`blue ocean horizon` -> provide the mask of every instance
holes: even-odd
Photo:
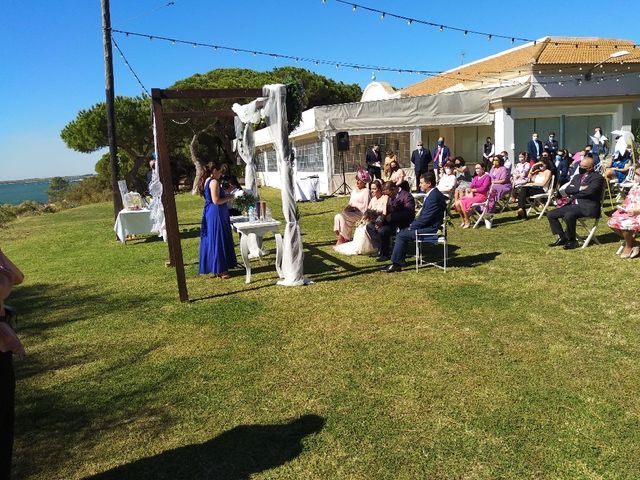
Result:
[[[48,203],[48,196],[47,191],[49,187],[50,181],[48,180],[43,180],[25,183],[23,182],[0,184],[0,204],[9,204],[16,205],[26,201],[35,201],[41,203]]]

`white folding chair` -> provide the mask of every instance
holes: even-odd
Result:
[[[446,272],[447,268],[448,253],[447,230],[447,226],[450,221],[448,211],[445,211],[445,213],[440,231],[433,234],[421,234],[416,231],[415,234],[415,247],[416,245],[415,258],[416,272],[423,266],[434,266]],[[443,250],[443,255],[442,266],[439,261],[429,262],[425,262],[423,257],[422,244],[426,243],[433,246],[442,246]]]
[[[493,215],[488,211],[489,202],[493,193],[493,186],[492,184],[488,192],[486,200],[482,202],[472,204],[470,212],[471,219],[474,223],[473,228],[475,228],[479,225],[481,221],[486,220],[490,221]],[[490,229],[490,226],[486,227]]]
[[[548,188],[546,192],[540,194],[536,194],[529,197],[530,205],[527,211],[528,216],[535,212],[538,217],[536,218],[541,219],[551,203],[555,195],[555,176],[552,175],[550,181]]]

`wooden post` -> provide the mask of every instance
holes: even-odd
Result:
[[[115,119],[114,92],[114,81],[112,55],[110,14],[109,0],[101,0],[103,31],[103,40],[105,71],[105,83],[107,126],[108,134],[111,170],[111,184],[114,209],[114,219],[117,218],[118,214],[123,208],[122,200],[118,186],[119,169],[118,164]]]
[[[165,222],[171,265],[175,267],[180,301],[184,302],[188,301],[188,293],[186,283],[183,258],[180,239],[176,205],[175,203],[168,151],[166,140],[163,109],[162,106],[162,94],[160,89],[152,89],[152,110],[155,121],[157,141],[159,171],[161,184],[163,188],[162,197],[165,218]]]

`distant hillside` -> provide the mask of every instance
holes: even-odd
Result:
[[[53,177],[47,177],[45,178],[33,178],[17,180],[1,181],[0,179],[0,185],[9,184],[23,184],[36,183],[49,182]],[[61,177],[70,182],[74,182],[79,181],[85,178],[91,177],[97,174],[86,174],[84,175],[69,176]]]

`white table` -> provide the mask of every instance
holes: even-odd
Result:
[[[317,191],[319,182],[319,177],[317,175],[297,179],[295,186],[295,201],[314,201],[318,200],[318,195]]]
[[[146,209],[138,210],[128,210],[124,209],[119,212],[114,226],[114,230],[116,233],[118,238],[121,242],[126,243],[127,236],[137,234],[151,234],[153,223],[150,210]],[[164,233],[163,238],[166,242],[166,236]]]
[[[264,235],[270,232],[274,234],[276,242],[276,270],[280,278],[284,278],[281,270],[282,256],[282,237],[279,232],[280,222],[275,220],[265,221],[249,222],[247,217],[241,216],[231,217],[232,228],[240,234],[240,249],[246,272],[245,284],[250,283],[251,273],[250,258],[261,258],[268,253],[262,249],[262,240]]]

